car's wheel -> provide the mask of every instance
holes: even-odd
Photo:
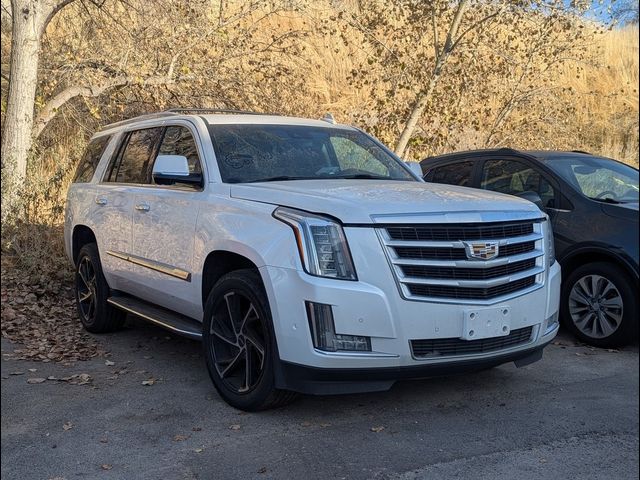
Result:
[[[580,267],[570,273],[563,283],[561,314],[564,325],[584,342],[599,347],[613,347],[632,342],[637,337],[638,319],[638,300],[634,291],[635,282],[625,271],[613,264],[605,262],[594,262]]]
[[[83,246],[80,251],[76,262],[75,283],[75,295],[78,314],[85,329],[93,333],[102,333],[111,332],[122,327],[126,318],[126,314],[108,303],[107,300],[110,294],[110,290],[102,271],[98,249],[94,242]]]
[[[258,272],[248,269],[235,271],[224,275],[215,285],[209,295],[204,309],[203,334],[204,351],[208,370],[215,387],[224,400],[232,406],[241,410],[254,411],[278,407],[290,402],[296,397],[295,393],[276,389],[274,378],[275,343],[268,300]]]

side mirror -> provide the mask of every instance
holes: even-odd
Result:
[[[545,210],[543,202],[539,195],[536,192],[532,191],[525,191],[514,196],[518,196],[516,197],[522,198],[536,204],[541,211]]]
[[[172,185],[178,183],[196,185],[202,185],[202,174],[191,174],[189,170],[188,160],[185,156],[179,155],[158,155],[154,163],[152,174],[153,179],[156,184],[163,185]]]
[[[419,163],[415,162],[404,161],[405,165],[415,174],[420,178],[424,178],[423,177],[422,169]]]

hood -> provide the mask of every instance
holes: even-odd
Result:
[[[346,179],[328,180],[322,179],[256,183],[252,184],[232,184],[230,190],[231,197],[241,199],[295,208],[311,212],[330,215],[339,219],[344,223],[395,223],[405,221],[408,214],[415,220],[416,216],[439,214],[439,221],[447,221],[446,215],[452,213],[469,212],[469,219],[464,221],[487,221],[484,214],[491,212],[503,214],[507,212],[514,212],[513,218],[538,218],[544,215],[533,203],[513,196],[469,188],[419,182],[380,180]]]

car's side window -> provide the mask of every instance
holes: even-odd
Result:
[[[93,139],[90,142],[86,148],[83,156],[77,168],[73,181],[73,183],[85,183],[90,182],[94,174],[98,164],[111,138],[110,134]]]
[[[437,167],[431,170],[427,175],[427,181],[438,183],[453,185],[464,186],[468,187],[472,186],[472,175],[474,164],[471,160],[463,162],[445,165],[441,167]]]
[[[188,128],[181,126],[171,126],[166,129],[162,142],[158,151],[158,155],[180,155],[187,158],[190,174],[201,174],[202,170],[201,163],[198,154],[198,150],[194,138]]]
[[[528,191],[537,193],[540,197],[545,207],[554,207],[555,190],[547,180],[538,171],[523,163],[517,161],[500,159],[486,161],[483,168],[481,184],[481,188],[493,191],[510,194],[517,195]]]
[[[149,182],[148,169],[151,157],[157,145],[162,128],[157,127],[133,131],[129,134],[128,139],[125,140],[126,144],[120,148],[120,152],[113,165],[107,181],[121,183],[135,183],[140,184]]]

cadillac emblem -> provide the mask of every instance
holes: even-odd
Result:
[[[497,242],[463,242],[465,246],[466,254],[469,259],[488,260],[492,259],[498,256],[499,248]]]

